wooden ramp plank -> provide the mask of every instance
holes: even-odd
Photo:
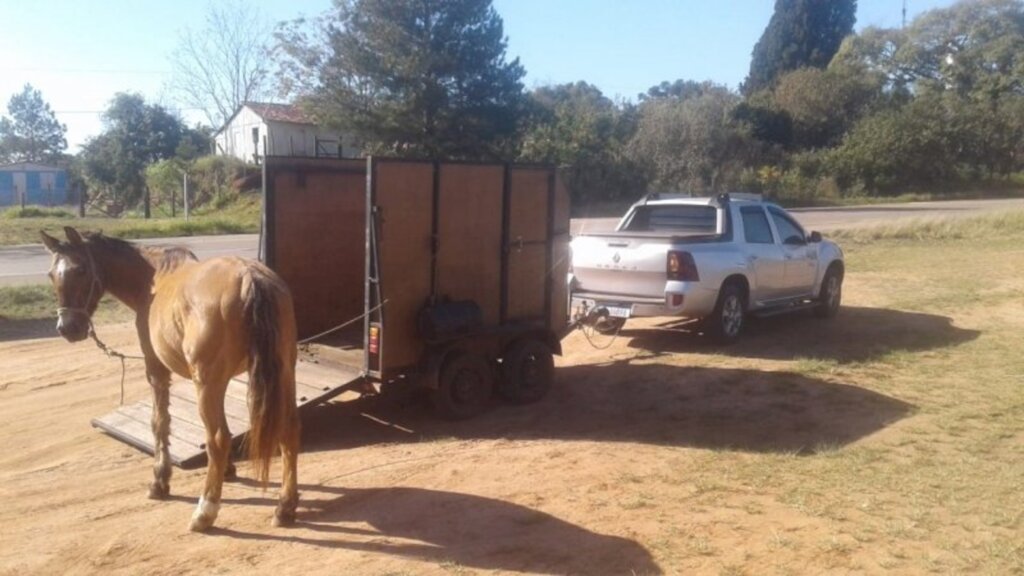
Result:
[[[173,464],[182,468],[193,468],[203,465],[206,459],[205,448],[206,433],[198,412],[195,387],[190,381],[178,381],[172,384],[170,398],[171,429],[169,444],[170,457]],[[296,369],[296,403],[301,417],[305,408],[317,405],[338,395],[362,379],[362,374],[357,368],[332,362],[314,363],[299,360]],[[120,408],[92,421],[92,425],[113,437],[150,454],[155,453],[151,428],[152,400],[146,399]],[[240,377],[230,381],[225,398],[225,412],[235,445],[239,445],[243,436],[249,429],[246,378]]]

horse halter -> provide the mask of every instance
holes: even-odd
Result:
[[[89,266],[89,270],[91,277],[89,292],[83,307],[77,307],[63,306],[56,309],[59,319],[64,313],[79,314],[84,315],[89,325],[89,331],[92,332],[92,326],[91,315],[86,308],[90,305],[98,284],[99,291],[102,295],[103,285],[98,274],[96,265],[89,247],[83,243],[82,248],[86,255]]]

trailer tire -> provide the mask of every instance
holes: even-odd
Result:
[[[554,376],[554,364],[552,352],[546,344],[536,339],[528,338],[513,343],[505,352],[501,367],[502,376],[498,390],[504,399],[517,404],[529,404],[540,400],[549,392]]]
[[[438,375],[437,389],[432,390],[431,397],[434,406],[439,415],[449,420],[463,420],[471,418],[483,412],[489,405],[494,390],[494,374],[489,362],[480,355],[468,352],[456,351],[446,356]]]

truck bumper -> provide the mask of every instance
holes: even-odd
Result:
[[[667,316],[699,319],[710,315],[714,308],[717,297],[717,291],[702,288],[692,283],[680,282],[669,282],[663,297],[644,297],[616,294],[588,292],[577,292],[572,294],[571,309],[574,318],[581,318],[594,311],[603,309],[607,310],[610,316],[621,317],[663,317]]]

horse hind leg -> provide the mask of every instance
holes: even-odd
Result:
[[[283,474],[279,500],[272,523],[274,527],[291,526],[295,520],[298,501],[297,478],[297,460],[301,436],[299,420],[293,408],[282,428],[282,438],[280,444]]]
[[[153,408],[151,422],[152,431],[154,436],[154,462],[153,471],[154,479],[149,488],[148,498],[159,500],[165,499],[170,493],[169,485],[172,469],[169,453],[170,416],[169,412],[170,380],[169,373],[156,369],[150,369],[148,379],[153,391]]]
[[[204,487],[190,522],[190,530],[200,532],[205,531],[213,525],[219,513],[223,483],[229,462],[231,446],[231,434],[228,428],[224,412],[224,397],[227,385],[227,379],[212,382],[194,376],[200,415],[206,429],[208,465]]]

